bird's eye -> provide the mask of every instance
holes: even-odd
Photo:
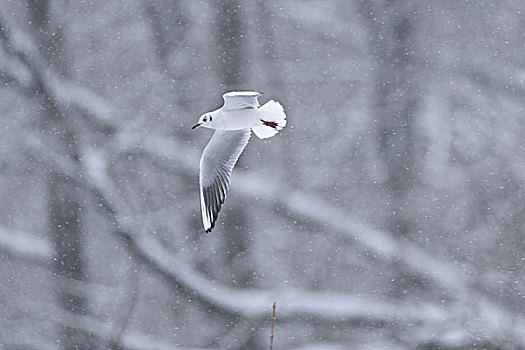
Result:
[[[208,117],[210,118],[210,123],[212,120],[212,116]]]
[[[207,118],[205,117],[203,120],[203,122],[207,122]]]

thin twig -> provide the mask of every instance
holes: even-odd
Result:
[[[274,331],[275,317],[276,319],[275,313],[276,307],[276,303],[274,300],[273,305],[273,309],[271,323],[271,327],[270,344],[270,350],[273,350]]]

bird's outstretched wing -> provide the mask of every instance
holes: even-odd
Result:
[[[229,92],[223,95],[224,103],[222,108],[224,111],[233,110],[252,108],[258,108],[260,105],[257,98],[262,94],[254,91],[232,91],[234,92]]]
[[[200,177],[199,175],[201,208],[203,225],[206,232],[211,232],[217,219],[218,215],[229,189],[231,173],[240,155],[250,139],[251,132],[249,128],[242,130],[216,130],[213,135],[210,141],[204,150],[200,162]]]

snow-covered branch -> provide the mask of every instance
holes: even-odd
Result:
[[[189,295],[201,300],[207,305],[216,307],[230,314],[241,315],[250,318],[256,318],[267,317],[273,300],[278,300],[280,307],[280,318],[296,318],[300,316],[306,316],[341,322],[353,320],[358,320],[366,322],[385,322],[402,321],[428,324],[443,322],[448,319],[449,311],[430,304],[424,304],[412,306],[402,303],[384,302],[377,299],[327,292],[307,292],[294,289],[258,290],[250,290],[230,288],[209,280],[189,266],[172,252],[167,250],[157,239],[145,232],[137,231],[141,223],[128,219],[121,219],[120,223],[125,232],[129,234],[138,252],[146,260],[154,263],[156,267],[185,289]]]
[[[49,242],[35,235],[8,228],[4,226],[0,226],[0,251],[4,251],[9,254],[19,257],[36,260],[40,263],[44,263],[52,261],[53,257],[53,250]]]

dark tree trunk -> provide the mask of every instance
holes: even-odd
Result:
[[[50,207],[49,211],[50,219],[50,227],[55,243],[55,269],[58,283],[57,288],[57,295],[60,304],[65,311],[64,318],[61,323],[61,337],[60,341],[63,349],[95,349],[95,338],[83,329],[79,329],[78,325],[83,322],[81,318],[87,314],[87,300],[79,291],[88,289],[81,288],[82,284],[86,279],[82,258],[83,245],[81,215],[82,207],[77,197],[78,189],[71,181],[56,173],[51,179]]]
[[[413,132],[415,114],[418,108],[417,83],[412,73],[412,56],[414,49],[414,45],[411,40],[414,25],[411,13],[411,7],[402,2],[396,1],[384,1],[377,5],[367,3],[365,11],[371,25],[370,38],[375,74],[375,86],[374,115],[379,125],[378,129],[379,151],[387,169],[386,188],[388,192],[388,204],[389,218],[387,223],[389,231],[398,236],[406,236],[408,232],[414,229],[408,214],[411,195],[415,179],[414,172],[415,162],[414,137]]]

